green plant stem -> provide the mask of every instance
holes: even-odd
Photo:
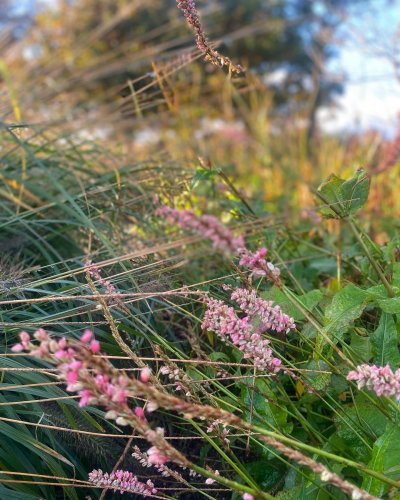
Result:
[[[362,464],[326,451],[306,444],[296,440],[274,432],[268,431],[256,425],[252,425],[253,429],[260,434],[274,438],[281,442],[311,453],[316,454],[331,460],[354,468],[358,470],[361,470],[366,473],[385,483],[400,489],[400,481],[393,480],[380,473],[373,470]]]
[[[249,475],[247,471],[243,468],[242,464],[238,465],[219,447],[217,443],[206,434],[204,432],[199,425],[197,425],[193,420],[189,420],[192,424],[197,430],[213,447],[224,459],[242,478],[245,481],[255,489],[259,489],[257,485]]]
[[[236,491],[245,492],[252,494],[256,498],[264,499],[269,500],[275,500],[275,497],[265,492],[260,491],[256,491],[248,486],[238,483],[235,481],[227,479],[218,475],[211,471],[205,469],[195,464],[191,464],[191,468],[196,472],[206,477],[214,479],[215,481]]]
[[[396,295],[378,263],[374,258],[370,252],[362,237],[356,227],[353,221],[349,218],[346,218],[347,221],[351,230],[359,243],[372,266],[378,275],[388,293],[390,297],[394,298]]]

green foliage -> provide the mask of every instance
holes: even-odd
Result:
[[[383,312],[380,319],[379,324],[376,330],[370,334],[371,341],[374,349],[374,363],[379,366],[384,366],[388,363],[395,370],[400,364],[400,354],[398,346],[399,340],[399,333],[396,326],[396,323],[392,315],[385,312]]]
[[[335,294],[329,306],[327,307],[325,312],[326,324],[324,329],[326,333],[332,336],[342,335],[355,320],[359,318],[370,300],[368,292],[352,284],[349,284]]]
[[[384,473],[387,477],[394,478],[398,478],[400,475],[400,427],[396,424],[390,424],[387,428],[384,434],[379,437],[374,444],[371,460],[368,465],[372,470]],[[379,498],[381,498],[388,491],[389,487],[380,481],[374,478],[368,476],[364,478],[362,487],[371,494]]]
[[[370,179],[366,172],[362,169],[358,169],[355,173],[353,177],[347,180],[342,179],[333,174],[321,184],[318,189],[318,193],[324,205],[319,207],[320,214],[325,217],[330,218],[347,217],[353,214],[362,208],[367,201],[370,187]]]

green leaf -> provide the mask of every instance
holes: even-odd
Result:
[[[378,300],[378,304],[381,309],[386,313],[393,314],[400,314],[400,297],[396,297],[394,298],[393,298]]]
[[[191,184],[192,189],[196,187],[200,183],[208,181],[213,180],[217,173],[216,171],[209,169],[202,168],[198,168],[195,173],[192,179]]]
[[[353,177],[342,184],[341,189],[341,196],[343,200],[345,211],[347,215],[357,211],[367,202],[369,194],[370,184],[370,178],[363,169],[358,169]]]
[[[346,181],[333,174],[326,179],[320,186],[318,190],[325,204],[319,207],[320,214],[328,218],[338,218],[337,211],[343,216],[347,216],[359,210],[366,202],[368,198],[370,186],[370,178],[363,169],[358,169],[355,173],[353,177]],[[328,206],[332,205],[333,209]]]
[[[282,406],[272,403],[276,396],[266,381],[258,379],[255,384],[255,390],[247,386],[243,387],[242,392],[242,399],[244,406],[248,409],[244,413],[244,419],[249,422],[252,418],[253,423],[257,422],[263,425],[267,422],[272,425],[272,428],[287,429],[287,410]],[[251,377],[246,377],[249,385],[253,382]],[[251,418],[251,406],[253,409],[253,417]],[[270,397],[270,400],[266,399]]]
[[[392,283],[393,287],[399,287],[400,289],[400,262],[395,262],[393,265],[393,276]]]
[[[330,383],[331,379],[331,371],[329,366],[325,362],[313,360],[305,366],[308,371],[306,376],[307,384],[308,384],[318,391],[325,390]]]
[[[345,181],[336,176],[337,175],[332,174],[319,186],[318,190],[323,197],[325,205],[320,206],[319,209],[320,213],[325,217],[330,218],[337,218],[336,213],[328,206],[331,204],[341,212],[342,206],[342,198],[341,187]]]
[[[372,355],[372,343],[371,339],[367,336],[361,336],[354,332],[351,332],[351,340],[350,344],[351,350],[352,355],[355,362],[368,362]]]
[[[251,475],[251,477],[264,489],[262,490],[268,491],[281,481],[286,472],[284,466],[282,462],[275,460],[275,461],[259,459],[251,462],[244,463],[246,469]]]
[[[353,284],[350,284],[335,294],[331,303],[327,308],[325,313],[326,319],[325,332],[334,334],[347,330],[354,320],[360,317],[371,298],[367,291],[359,288]]]
[[[369,468],[382,473],[389,478],[398,480],[400,476],[400,427],[396,424],[390,424],[384,434],[377,439],[374,445],[371,459],[368,465]],[[362,486],[367,492],[380,498],[388,491],[388,485],[375,478],[365,475]]]
[[[379,366],[384,366],[388,363],[393,368],[397,368],[400,364],[400,355],[398,345],[398,334],[395,322],[392,316],[386,313],[382,313],[378,327],[371,335],[371,339],[374,350],[374,362]]]
[[[331,444],[339,451],[348,451],[355,459],[360,460],[364,463],[371,457],[372,449],[370,443],[374,441],[380,436],[384,434],[387,423],[387,418],[380,412],[376,410],[376,406],[360,394],[356,399],[354,405],[346,407],[346,411],[338,413],[334,418],[337,430],[336,434],[332,436]]]

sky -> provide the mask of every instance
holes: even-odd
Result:
[[[371,8],[351,17],[341,29],[345,42],[341,45],[339,56],[332,64],[332,72],[340,74],[345,74],[347,83],[344,94],[337,99],[338,107],[335,111],[322,110],[320,117],[326,131],[339,132],[345,130],[363,130],[373,128],[379,129],[389,136],[393,136],[400,121],[400,67],[398,78],[393,67],[389,61],[377,53],[382,45],[392,46],[397,33],[397,56],[400,63],[400,0],[394,0],[390,3],[386,0],[374,0]],[[365,37],[373,40],[364,41]]]

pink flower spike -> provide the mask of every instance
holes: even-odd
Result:
[[[141,382],[146,383],[150,380],[151,372],[150,368],[146,367],[142,369],[140,373],[140,378]]]
[[[81,342],[86,343],[87,343],[91,340],[93,336],[93,332],[89,329],[86,329],[81,337]]]
[[[389,365],[382,367],[374,365],[363,364],[358,366],[356,370],[349,372],[347,376],[347,380],[355,380],[357,383],[358,389],[365,387],[374,392],[379,396],[384,396],[388,397],[395,396],[399,401],[400,397],[400,369],[393,372]]]
[[[244,493],[242,497],[243,500],[254,500],[254,496],[248,493]]]
[[[82,362],[78,361],[73,361],[72,363],[68,364],[68,368],[71,370],[76,371],[80,370],[82,367]]]
[[[90,350],[93,352],[91,353],[98,354],[100,351],[100,343],[96,340],[92,340],[90,344]]]
[[[132,472],[121,470],[117,470],[109,474],[104,472],[100,469],[94,470],[90,473],[88,478],[91,483],[101,488],[109,488],[115,491],[119,490],[121,495],[126,492],[135,494],[146,497],[150,497],[157,494],[157,491],[150,479],[145,483],[139,481],[136,475],[135,477]]]

